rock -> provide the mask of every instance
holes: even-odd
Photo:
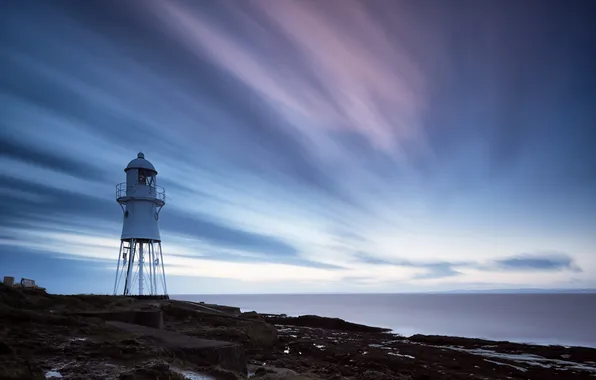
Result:
[[[278,341],[277,330],[275,327],[265,322],[259,321],[254,321],[255,323],[248,324],[246,331],[251,343],[256,346],[264,348],[270,348]]]
[[[250,312],[245,312],[240,315],[242,318],[257,319],[262,320],[263,318],[260,314],[255,311],[248,311]]]
[[[32,305],[32,303],[22,291],[18,289],[1,285],[0,286],[0,303],[10,306],[15,307],[28,307]]]
[[[28,294],[0,288],[0,379],[44,379],[44,372],[58,368],[63,377],[73,380],[101,379],[146,380],[184,379],[165,363],[220,380],[246,380],[246,358],[250,361],[255,380],[428,380],[511,379],[522,378],[530,380],[593,379],[593,370],[584,368],[596,366],[596,350],[583,347],[541,346],[452,337],[416,335],[408,339],[387,333],[382,329],[354,324],[339,319],[313,316],[291,317],[276,315],[260,315],[250,312],[238,317],[226,313],[201,312],[193,305],[169,301],[163,303],[167,319],[163,330],[134,325],[131,329],[95,318],[70,317],[67,312],[84,308],[99,309],[129,303],[125,298],[101,296],[57,296],[49,294]],[[483,349],[511,355],[527,354],[556,359],[560,370],[503,359],[521,369],[489,362],[481,355],[451,349],[447,346]],[[205,348],[197,339],[217,339],[225,342]],[[267,321],[289,327],[277,329]]]
[[[266,380],[318,380],[318,378],[317,377],[313,377],[309,375],[304,375],[292,373],[285,373],[279,374],[268,374],[263,377],[259,379]]]
[[[276,324],[298,326],[320,328],[334,330],[357,332],[388,332],[390,329],[375,327],[352,323],[338,318],[330,318],[311,315],[305,315],[297,317],[267,316],[264,318],[268,323]]]
[[[15,353],[12,347],[5,342],[1,340],[0,341],[0,355],[6,355],[13,356]]]
[[[120,344],[127,346],[139,346],[140,344],[137,340],[133,339],[125,339],[120,341]]]
[[[245,377],[240,377],[237,373],[224,369],[218,366],[211,366],[213,367],[202,368],[200,372],[207,374],[218,380],[239,380]]]
[[[386,375],[382,372],[377,371],[373,370],[366,370],[362,376],[362,379],[365,380],[375,380],[384,378]]]
[[[137,349],[133,346],[129,346],[122,348],[121,352],[124,354],[133,354],[137,352]]]
[[[275,373],[275,371],[268,369],[264,367],[260,367],[255,370],[254,375],[257,377],[263,376],[269,373]]]
[[[156,380],[160,379],[177,380],[185,380],[186,378],[182,375],[176,372],[170,370],[169,365],[165,363],[159,362],[155,362],[140,366],[139,366],[132,370],[121,374],[119,377],[119,380]]]
[[[179,359],[192,363],[196,366],[203,366],[218,365],[223,368],[241,373],[246,373],[246,358],[244,349],[240,344],[227,342],[201,339],[193,337],[173,331],[154,329],[143,326],[114,321],[109,321],[108,325],[121,329],[122,332],[126,332],[137,336],[144,340],[149,340],[154,344],[163,349],[167,349],[169,353]],[[130,349],[136,347],[132,346],[126,346]]]
[[[44,372],[36,365],[26,360],[17,360],[7,358],[6,356],[2,357],[0,355],[0,379],[5,380],[44,380],[45,378]]]

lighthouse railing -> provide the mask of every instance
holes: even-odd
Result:
[[[165,202],[166,198],[165,188],[162,188],[164,187],[158,185],[154,185],[155,193],[155,197],[159,200]]]
[[[127,189],[126,182],[124,182],[116,185],[116,199],[118,199],[126,196],[127,194]]]
[[[162,186],[156,185],[135,185],[127,186],[127,182],[122,182],[124,183],[119,183],[116,187],[116,199],[118,199],[129,196],[134,197],[137,190],[137,186],[141,186],[144,188],[150,187],[149,194],[147,194],[147,190],[141,191],[141,194],[144,193],[159,200],[165,202],[166,198],[165,190]]]

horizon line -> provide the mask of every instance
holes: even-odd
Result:
[[[571,289],[543,288],[517,288],[515,289],[497,289],[475,290],[456,290],[434,291],[421,291],[399,292],[306,292],[296,293],[292,292],[284,293],[173,293],[168,296],[186,296],[209,295],[385,295],[408,294],[476,294],[480,293],[503,294],[559,294],[563,293],[578,294],[596,294],[596,288],[577,288]]]

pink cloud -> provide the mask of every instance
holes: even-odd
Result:
[[[408,53],[388,37],[385,32],[357,1],[346,0],[317,3],[304,1],[256,0],[248,3],[254,8],[248,12],[233,8],[232,13],[244,28],[243,36],[235,36],[199,12],[173,2],[153,2],[153,10],[190,50],[202,55],[206,54],[270,103],[279,113],[297,115],[308,123],[291,123],[298,131],[312,138],[339,131],[355,132],[365,137],[376,148],[397,155],[401,154],[405,144],[424,145],[424,133],[420,116],[426,105],[426,89],[425,78]],[[302,59],[289,68],[271,58],[283,54],[283,49],[297,48]],[[264,32],[265,27],[254,20],[255,15],[265,16],[275,27]],[[300,75],[300,70],[305,67],[314,74],[322,91],[311,80]],[[281,46],[271,35],[284,36],[292,42],[292,46]],[[320,3],[334,10],[316,8]]]

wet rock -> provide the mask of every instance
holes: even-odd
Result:
[[[247,333],[250,340],[253,345],[266,348],[270,348],[272,346],[276,343],[278,339],[277,332],[276,328],[270,324],[260,321],[254,321],[257,323],[253,323],[247,326]]]
[[[358,332],[388,332],[390,329],[375,327],[352,323],[338,318],[330,318],[311,315],[303,315],[305,316],[293,317],[269,316],[265,317],[266,321],[273,324],[308,327],[345,331]]]
[[[314,377],[310,375],[306,375],[291,373],[278,373],[274,374],[267,374],[259,379],[262,380],[319,380],[319,378],[318,377]]]
[[[15,353],[12,347],[9,345],[4,341],[0,340],[0,355],[8,355],[13,356]]]
[[[5,360],[6,358],[0,357],[0,379],[5,380],[40,380],[45,379],[44,373],[39,366],[27,360]]]
[[[120,344],[127,346],[139,346],[140,344],[137,340],[133,339],[125,339],[120,341]]]
[[[264,367],[260,367],[255,370],[254,375],[256,377],[261,377],[267,374],[272,373],[276,373],[276,372],[270,369],[268,369]]]
[[[186,379],[183,375],[171,370],[168,364],[156,362],[158,363],[150,363],[143,366],[139,366],[130,371],[123,373],[119,376],[119,380],[182,380]]]
[[[213,366],[209,367],[204,367],[200,369],[200,372],[209,375],[218,380],[239,380],[244,379],[244,376],[240,376],[240,375],[236,373],[222,368],[218,366]]]
[[[122,347],[121,352],[124,354],[133,354],[137,352],[137,351],[136,347],[132,346],[128,346],[123,348]]]
[[[407,339],[388,333],[383,329],[355,324],[338,319],[312,316],[290,317],[279,315],[260,315],[252,312],[236,317],[228,313],[198,312],[194,307],[170,301],[165,303],[165,330],[187,336],[233,342],[247,354],[239,356],[238,363],[251,362],[255,379],[416,380],[468,380],[474,378],[488,380],[514,379],[549,380],[593,380],[596,366],[596,350],[591,348],[529,345],[473,339],[417,335]],[[166,345],[153,334],[142,334],[116,328],[102,320],[73,318],[65,313],[69,310],[87,308],[93,309],[126,306],[129,301],[118,297],[31,295],[23,293],[0,290],[4,297],[0,301],[0,379],[44,379],[44,373],[41,369],[58,371],[67,379],[178,379],[182,378],[168,364],[212,376],[216,379],[235,380],[246,378],[243,372],[236,373],[212,367],[221,357],[219,350],[210,356],[200,357],[194,351],[176,349]],[[543,358],[533,363],[515,360],[521,354]],[[475,352],[494,352],[494,357],[483,356]],[[547,362],[549,357],[559,362]]]
[[[363,373],[362,378],[364,380],[378,380],[387,378],[386,374],[382,372],[374,370],[368,370]]]
[[[251,311],[247,312],[241,313],[241,317],[244,318],[259,319],[263,319],[263,318],[260,314],[255,311]]]

